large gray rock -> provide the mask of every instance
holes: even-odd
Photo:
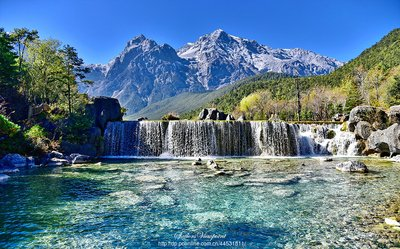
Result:
[[[395,105],[397,106],[391,106],[389,110],[389,120],[390,124],[399,123],[400,123],[400,105]]]
[[[27,158],[19,154],[7,154],[0,160],[2,165],[6,167],[26,167],[28,162],[27,163]]]
[[[364,163],[357,161],[346,161],[348,162],[343,162],[336,165],[336,169],[341,171],[344,172],[352,172],[363,173],[367,173],[368,171],[368,169]]]
[[[223,112],[219,111],[215,108],[206,108],[201,111],[198,117],[199,120],[226,120],[228,116],[228,115]]]
[[[381,154],[381,156],[385,156],[394,155],[400,154],[400,126],[396,123],[384,130],[379,130],[372,132],[368,139],[368,146],[369,150],[374,151],[377,153]]]
[[[370,123],[375,130],[381,130],[387,128],[388,118],[386,112],[378,108],[370,106],[357,106],[351,110],[349,120],[349,130],[353,133],[358,122],[363,121]]]
[[[362,121],[358,122],[355,128],[354,134],[355,133],[357,139],[368,139],[368,138],[373,130],[373,128],[371,124],[365,121]]]
[[[114,121],[122,121],[123,113],[122,113],[120,104],[118,99],[107,97],[97,97],[93,99],[93,104],[89,104],[85,107],[89,113],[95,121],[96,126],[100,128],[103,132],[105,130],[107,122]]]

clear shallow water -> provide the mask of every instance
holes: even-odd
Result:
[[[218,163],[233,175],[217,176],[204,166],[191,166],[189,161],[137,161],[57,168],[41,168],[15,175],[8,181],[0,185],[0,248],[71,248],[171,248],[175,246],[179,248],[297,248],[301,246],[305,248],[356,248],[375,243],[379,238],[377,234],[362,232],[360,219],[371,207],[381,204],[397,194],[400,187],[400,164],[375,160],[365,161],[372,172],[367,175],[347,174],[336,171],[334,166],[338,162],[321,162],[317,159],[230,159]]]

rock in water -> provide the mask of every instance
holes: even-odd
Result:
[[[210,169],[215,170],[221,169],[220,165],[219,167],[218,165],[215,161],[211,160],[210,159],[207,163],[207,167]]]
[[[202,165],[202,161],[200,157],[197,161],[192,162],[192,164],[193,166],[198,165]]]
[[[336,165],[336,169],[341,171],[344,172],[352,172],[363,173],[367,173],[368,171],[368,169],[364,163],[357,161],[346,161],[348,162],[343,162]]]
[[[7,154],[0,160],[0,164],[11,167],[23,167],[27,166],[27,158],[19,154]]]

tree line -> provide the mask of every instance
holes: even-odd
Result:
[[[75,48],[69,45],[64,45],[59,41],[55,39],[40,39],[39,35],[37,30],[31,30],[24,28],[16,28],[11,32],[7,32],[2,28],[0,28],[0,89],[14,88],[24,96],[29,103],[37,105],[45,103],[64,112],[69,116],[74,112],[78,110],[87,99],[85,95],[79,94],[78,89],[78,84],[90,84],[91,82],[85,79],[85,74],[91,70],[84,66],[84,61],[79,57]]]

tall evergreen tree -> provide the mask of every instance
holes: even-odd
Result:
[[[14,86],[17,82],[17,69],[16,60],[17,56],[13,51],[12,41],[9,35],[5,32],[3,28],[0,28],[0,87],[9,86]]]
[[[72,102],[75,95],[73,92],[77,87],[78,83],[85,83],[90,85],[91,81],[85,80],[86,74],[90,72],[89,68],[84,66],[83,58],[79,58],[78,54],[75,48],[69,45],[65,45],[61,51],[63,55],[64,59],[64,64],[67,71],[67,74],[65,78],[67,88],[66,93],[68,101],[68,111],[71,116],[73,103]]]

